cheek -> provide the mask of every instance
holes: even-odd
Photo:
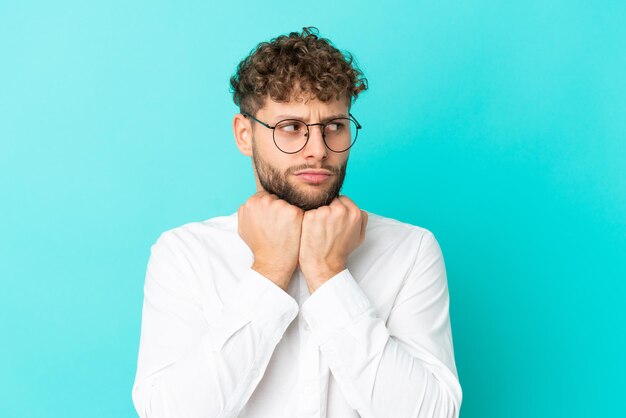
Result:
[[[282,155],[277,155],[273,154],[266,157],[265,161],[270,165],[277,171],[282,175],[286,176],[291,177],[291,173],[296,169],[299,164],[291,159],[289,155],[286,154]]]
[[[340,167],[345,164],[348,159],[348,155],[335,155],[335,158],[333,158],[329,159],[329,164],[335,167]]]
[[[267,138],[263,137],[255,137],[254,145],[253,149],[256,156],[267,164],[280,171],[283,172],[293,164],[290,160],[289,155],[282,152],[276,148],[271,137]]]

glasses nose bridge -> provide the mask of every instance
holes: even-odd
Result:
[[[320,126],[321,136],[322,134],[322,138],[325,142],[325,131],[326,123],[320,123],[311,123],[309,124],[305,123],[305,124],[307,128],[307,140],[309,139],[311,127],[314,126]]]
[[[311,127],[318,126],[320,126],[322,145],[325,154],[328,152],[329,148],[326,142],[325,133],[325,128],[326,124],[324,123],[307,123],[303,122],[304,126],[305,125],[307,130],[306,141],[303,147],[303,149],[309,145],[310,143],[310,137]]]

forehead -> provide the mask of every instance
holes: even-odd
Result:
[[[279,102],[275,101],[268,96],[265,101],[264,105],[260,108],[258,113],[268,117],[275,117],[281,115],[299,117],[303,119],[323,117],[330,115],[348,115],[349,109],[349,102],[345,99],[333,99],[325,102],[311,96],[298,95],[286,102]]]

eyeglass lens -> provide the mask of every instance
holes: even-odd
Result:
[[[278,148],[287,153],[293,153],[298,151],[304,147],[307,141],[307,137],[308,129],[315,129],[317,126],[308,127],[304,122],[296,120],[286,120],[278,123],[274,130],[274,139]],[[329,121],[324,126],[324,139],[327,147],[334,152],[342,152],[350,148],[355,141],[358,133],[356,123],[350,119],[346,118],[342,118]]]

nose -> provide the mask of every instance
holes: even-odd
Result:
[[[325,144],[322,133],[322,126],[318,125],[309,126],[309,137],[306,145],[303,150],[304,156],[307,160],[323,160],[327,158],[328,154],[328,149]]]

